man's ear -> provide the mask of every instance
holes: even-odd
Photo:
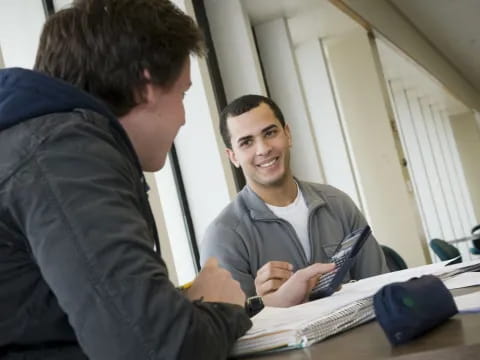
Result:
[[[288,124],[285,124],[284,130],[287,136],[288,140],[289,147],[292,147],[292,138],[290,129]]]
[[[240,165],[237,159],[236,158],[235,154],[233,150],[229,148],[226,148],[226,153],[228,157],[231,162],[236,168],[240,168]]]
[[[151,76],[149,70],[145,69],[143,71],[144,78],[147,80],[143,86],[140,90],[140,94],[138,94],[140,98],[140,101],[145,103],[148,104],[153,102],[156,98],[155,88],[151,82]]]

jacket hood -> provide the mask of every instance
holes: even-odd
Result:
[[[50,77],[39,72],[18,68],[12,68],[8,69],[0,70],[0,131],[30,119],[51,113],[66,112],[79,108],[92,110],[105,116],[111,120],[119,126],[118,120],[105,105],[87,93],[61,80]]]

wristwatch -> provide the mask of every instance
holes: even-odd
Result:
[[[247,298],[247,299],[245,303],[245,307],[247,314],[251,317],[255,315],[259,312],[264,308],[264,304],[263,300],[261,296],[254,296]]]

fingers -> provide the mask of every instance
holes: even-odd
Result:
[[[270,268],[278,268],[288,270],[293,270],[293,265],[287,262],[283,261],[271,261],[269,262],[268,262],[260,268],[259,272]]]
[[[269,269],[262,272],[257,273],[257,276],[255,282],[259,284],[261,284],[269,280],[273,279],[286,280],[291,277],[293,271],[277,268],[269,268]]]
[[[333,263],[316,263],[311,265],[296,272],[296,276],[300,277],[304,280],[308,280],[313,278],[317,278],[321,275],[322,275],[331,271],[335,268],[335,264]]]
[[[279,288],[284,284],[286,280],[272,279],[256,286],[256,291],[258,295],[263,296],[267,294],[275,291]]]
[[[260,268],[257,273],[257,277],[260,283],[274,278],[279,279],[288,279],[292,274],[293,267],[290,263],[286,262],[278,261],[270,261]]]
[[[203,268],[208,267],[218,267],[218,262],[217,258],[213,257],[209,257],[211,258],[208,258],[203,267]]]
[[[276,290],[286,281],[291,277],[293,273],[292,271],[293,267],[290,263],[281,261],[270,261],[263,266],[258,270],[257,275],[255,279],[255,285],[257,294],[262,296],[266,294]]]

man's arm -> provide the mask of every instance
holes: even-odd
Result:
[[[184,294],[192,301],[202,299],[206,302],[215,302],[232,303],[244,307],[246,298],[244,292],[242,291],[238,282],[232,279],[231,274],[226,270],[218,266],[218,262],[216,258],[209,258],[203,268],[188,289],[184,290]]]
[[[276,307],[287,307],[297,305],[307,301],[310,293],[320,276],[331,271],[335,268],[335,264],[331,263],[332,264],[315,263],[305,268],[298,270],[285,282],[276,290],[264,296],[263,299],[265,305]]]
[[[257,271],[257,275],[255,279],[255,286],[257,295],[263,296],[273,292],[279,289],[293,274],[293,265],[287,262],[283,261],[270,261],[264,265]]]
[[[220,266],[231,272],[233,278],[239,282],[247,297],[256,295],[254,277],[251,271],[249,256],[249,252],[246,245],[240,235],[232,228],[224,224],[217,219],[214,223],[210,224],[200,244],[200,254],[202,267],[209,257],[213,257],[217,258]]]
[[[215,221],[208,229],[204,238],[201,244],[201,253],[202,263],[209,257],[214,256],[218,258],[221,266],[231,272],[234,279],[238,280],[248,297],[253,296],[257,294],[263,296],[263,301],[267,306],[282,307],[286,307],[296,305],[302,303],[308,299],[310,291],[320,276],[325,273],[333,270],[335,264],[322,264],[318,263],[292,273],[289,269],[284,273],[283,265],[289,268],[288,263],[272,261],[268,263],[257,272],[258,281],[249,273],[250,265],[249,267],[248,254],[245,245],[240,236],[231,228],[225,226]],[[289,279],[281,280],[281,284],[274,285],[268,278],[276,277],[276,278],[285,276]],[[262,290],[256,291],[255,286],[256,281],[261,287],[263,284]],[[279,276],[277,266],[280,265],[280,274]]]
[[[83,350],[90,358],[133,359],[173,358],[178,359],[222,359],[226,357],[233,342],[252,325],[241,306],[222,303],[191,302],[170,283],[163,261],[152,250],[152,234],[141,211],[143,205],[136,192],[136,169],[115,146],[109,131],[102,132],[99,128],[88,123],[81,125],[69,123],[59,122],[57,133],[38,149],[35,157],[17,174],[10,204],[12,212],[25,233],[40,271],[66,313]]]

